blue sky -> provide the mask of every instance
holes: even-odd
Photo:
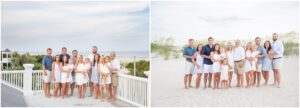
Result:
[[[299,27],[299,5],[298,1],[277,1],[256,1],[258,0],[250,1],[220,1],[214,0],[216,1],[187,2],[179,1],[181,2],[155,1],[151,3],[151,36],[152,40],[156,40],[162,37],[175,37],[175,45],[182,45],[186,44],[189,38],[193,38],[197,40],[206,39],[211,36],[219,40],[248,39],[250,38],[252,39],[257,36],[263,37],[273,35],[271,34],[275,32],[280,33],[284,33],[292,31],[298,31]]]
[[[82,1],[78,2],[65,1],[55,2],[14,2],[2,2],[2,22],[1,20],[2,31],[1,50],[8,48],[12,50],[23,51],[45,51],[46,48],[50,47],[56,51],[60,51],[62,46],[64,46],[71,50],[76,49],[80,51],[90,51],[92,46],[94,45],[98,46],[101,51],[149,51],[149,2],[104,2],[94,1],[86,2]]]

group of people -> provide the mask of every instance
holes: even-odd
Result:
[[[105,100],[111,102],[116,101],[118,78],[118,72],[120,69],[120,62],[116,58],[116,53],[112,51],[109,55],[105,56],[98,54],[98,49],[95,45],[92,48],[92,53],[86,57],[82,55],[78,55],[78,51],[73,49],[72,54],[72,58],[67,52],[67,48],[63,47],[62,50],[62,54],[58,55],[52,56],[52,49],[50,48],[47,49],[47,55],[43,58],[42,62],[44,86],[44,92],[46,97],[53,96],[50,92],[50,82],[55,84],[53,95],[55,97],[59,97],[63,98],[73,96],[74,89],[76,85],[78,86],[79,98],[82,99],[85,97],[87,85],[89,82],[90,92],[90,98],[95,94],[95,99],[100,99],[103,101]],[[72,92],[69,96],[69,89]]]
[[[196,83],[196,88],[200,88],[201,78],[204,73],[204,88],[207,88],[207,82],[209,88],[217,89],[222,88],[226,89],[232,87],[231,84],[233,72],[237,75],[237,83],[236,87],[243,88],[244,76],[244,72],[246,79],[246,88],[250,87],[255,86],[259,87],[261,78],[262,75],[265,81],[263,85],[267,85],[269,78],[269,72],[273,69],[274,77],[274,83],[275,87],[280,87],[280,75],[281,63],[283,58],[284,48],[283,44],[278,39],[278,34],[274,32],[272,38],[274,42],[266,41],[261,45],[261,38],[257,37],[255,38],[255,42],[247,42],[245,48],[242,47],[240,40],[235,40],[235,48],[230,41],[228,42],[223,49],[218,43],[214,43],[214,39],[209,36],[207,46],[200,43],[194,48],[194,39],[189,39],[188,47],[184,48],[183,56],[186,60],[185,64],[185,68],[184,85],[186,89],[191,88],[192,75],[197,74]],[[213,82],[213,88],[211,83]]]

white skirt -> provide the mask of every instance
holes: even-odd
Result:
[[[246,59],[244,67],[244,71],[247,72],[251,71],[252,69],[251,63],[247,60]]]
[[[213,62],[213,73],[220,72],[221,72],[221,67],[219,62]]]
[[[70,73],[69,78],[67,78],[67,73],[63,72],[61,74],[61,83],[69,83],[72,76]]]
[[[76,74],[75,78],[77,85],[82,85],[85,81],[83,73],[76,73]]]

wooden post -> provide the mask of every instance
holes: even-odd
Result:
[[[25,69],[23,79],[23,95],[33,95],[32,86],[32,73],[34,65],[32,64],[23,64],[23,66]]]

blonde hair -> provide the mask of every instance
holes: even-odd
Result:
[[[253,49],[252,48],[252,42],[248,42],[246,45],[245,51]],[[250,45],[250,49],[248,48]]]

